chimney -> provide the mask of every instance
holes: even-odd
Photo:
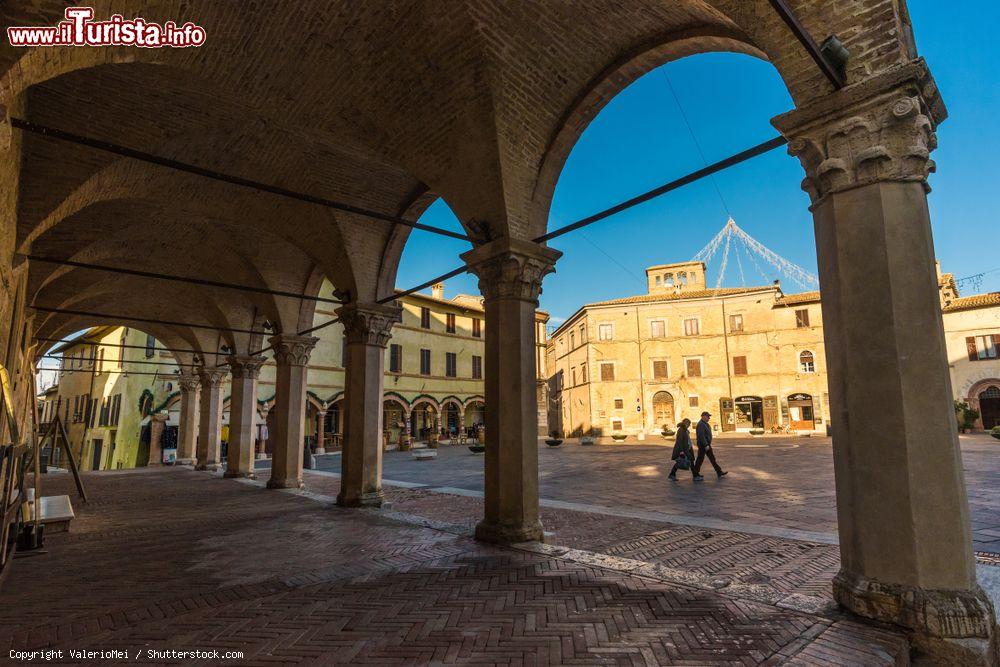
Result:
[[[443,282],[433,284],[431,288],[432,292],[432,297],[440,300],[444,300],[444,287],[445,287]]]

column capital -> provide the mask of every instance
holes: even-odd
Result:
[[[391,336],[392,327],[395,323],[400,322],[402,309],[400,305],[355,302],[346,304],[335,310],[344,328],[345,336],[348,343],[360,343],[382,347],[386,346]]]
[[[206,367],[199,369],[199,376],[202,387],[213,388],[221,386],[229,369],[214,367]]]
[[[936,85],[924,61],[919,59],[886,71],[823,97],[773,119],[772,123],[788,140],[788,152],[799,159],[806,173],[802,186],[815,205],[828,195],[877,182],[920,182],[929,192],[928,177],[936,168],[929,154],[937,147],[936,126],[946,118],[947,113]]]
[[[301,336],[293,334],[280,334],[270,338],[269,342],[273,348],[275,361],[280,365],[301,366],[307,365],[312,351],[319,339],[312,336]]]
[[[178,384],[182,393],[186,394],[192,392],[196,392],[200,387],[200,380],[198,375],[193,374],[183,373],[178,376]]]
[[[479,288],[485,299],[512,298],[537,303],[543,278],[554,270],[556,261],[562,256],[561,252],[532,242],[505,237],[477,247],[460,256],[479,278]]]
[[[258,379],[260,370],[267,358],[259,355],[229,355],[227,360],[233,378],[252,379]]]

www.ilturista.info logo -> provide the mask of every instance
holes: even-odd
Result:
[[[65,11],[65,20],[60,22],[54,27],[7,27],[7,33],[10,44],[16,47],[47,46],[134,46],[144,48],[180,48],[201,46],[206,41],[206,30],[202,27],[188,21],[179,27],[173,20],[162,24],[148,22],[141,18],[127,19],[118,14],[112,15],[108,21],[93,21],[94,10],[90,7],[67,7]]]

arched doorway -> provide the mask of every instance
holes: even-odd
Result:
[[[462,415],[462,406],[457,400],[451,399],[442,402],[442,423],[444,432],[450,437],[457,437],[463,420]]]
[[[654,426],[658,428],[673,428],[675,424],[674,397],[668,391],[661,391],[654,394],[652,401],[653,413],[655,422]]]
[[[389,443],[399,443],[405,433],[406,427],[405,421],[406,417],[406,406],[399,399],[386,397],[383,402],[383,428]]]
[[[790,426],[794,430],[813,430],[815,427],[815,415],[812,395],[802,393],[796,393],[788,396],[788,405]]]
[[[411,434],[414,440],[422,442],[432,442],[437,436],[436,430],[437,424],[438,411],[437,407],[427,400],[423,400],[415,403],[411,410],[410,416],[411,424]]]
[[[474,437],[480,426],[485,426],[485,404],[483,400],[479,399],[471,399],[466,403],[465,410],[465,424],[466,434],[470,437]]]
[[[981,414],[981,418],[984,429],[989,430],[1000,425],[1000,382],[995,385],[989,385],[978,394],[979,404],[979,410]]]

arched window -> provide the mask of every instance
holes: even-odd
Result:
[[[663,282],[664,286],[672,286],[674,283],[674,278],[672,273],[666,273],[663,277]]]
[[[810,351],[804,351],[799,354],[799,367],[801,373],[815,373],[815,361],[813,353]]]
[[[661,277],[657,275],[656,277],[655,275],[655,286],[657,286],[657,287],[661,285]]]
[[[679,284],[684,285],[686,285],[688,281],[687,278],[687,273],[685,272],[680,272],[678,275],[678,280]]]

